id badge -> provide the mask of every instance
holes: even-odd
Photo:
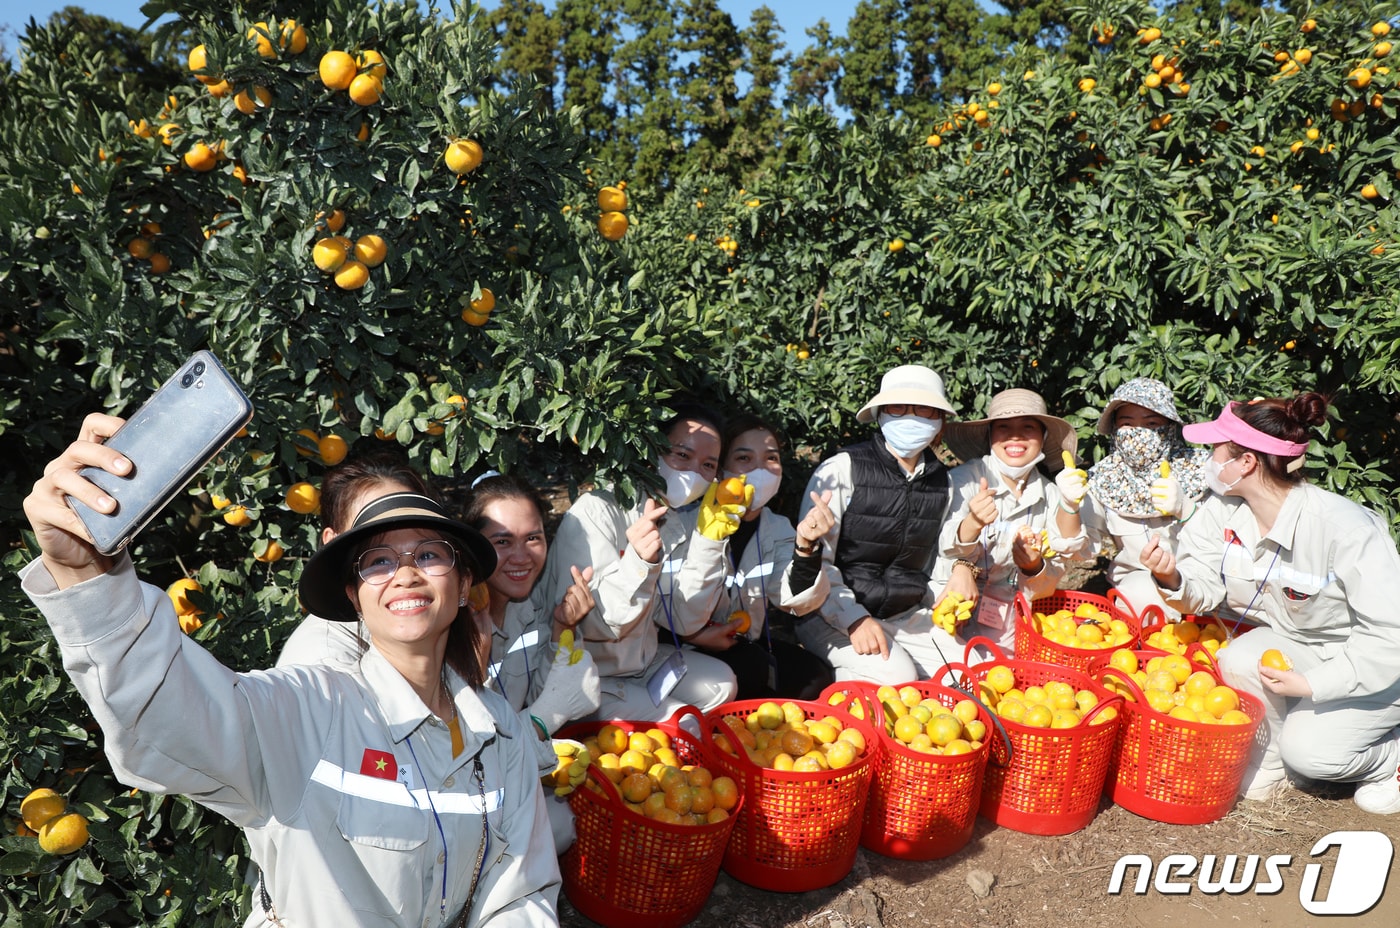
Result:
[[[680,650],[676,650],[669,656],[647,682],[647,688],[654,705],[660,707],[661,703],[674,689],[687,672],[687,667],[683,656]]]
[[[1004,630],[1008,628],[1014,617],[1013,603],[984,595],[979,600],[976,615],[977,622],[985,628]]]

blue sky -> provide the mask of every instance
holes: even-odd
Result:
[[[783,40],[792,53],[800,52],[808,43],[805,30],[822,18],[826,18],[836,33],[843,33],[858,0],[719,0],[719,6],[728,11],[740,28],[748,26],[751,11],[762,4],[772,9],[784,31]],[[42,24],[56,11],[71,5],[138,28],[145,20],[139,10],[144,0],[76,0],[69,2],[50,0],[10,0],[0,14],[0,23],[8,24],[14,33],[6,43],[13,52],[14,37],[22,32],[31,15]],[[546,5],[552,8],[554,0],[545,0]],[[495,5],[487,1],[486,6]]]

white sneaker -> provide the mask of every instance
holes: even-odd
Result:
[[[1267,801],[1281,795],[1290,789],[1290,784],[1286,772],[1282,769],[1276,770],[1258,770],[1250,781],[1241,784],[1240,793],[1245,799],[1256,801]]]
[[[1400,782],[1396,782],[1400,773],[1395,777],[1389,777],[1383,780],[1362,783],[1357,786],[1354,797],[1357,806],[1367,812],[1384,815],[1400,813]]]

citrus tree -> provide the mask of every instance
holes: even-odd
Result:
[[[1337,418],[1311,456],[1321,483],[1397,517],[1400,381],[1396,378],[1400,293],[1395,197],[1400,181],[1397,74],[1389,69],[1392,7],[1311,17],[1263,15],[1244,24],[1158,16],[1143,5],[1117,4],[1078,12],[1077,27],[1094,52],[1086,63],[1027,51],[987,77],[982,91],[927,122],[897,117],[844,127],[817,110],[789,113],[782,168],[737,187],[717,177],[691,177],[641,215],[626,249],[664,301],[688,308],[698,327],[713,331],[725,384],[743,402],[773,414],[805,442],[828,449],[860,433],[852,418],[889,366],[915,360],[942,372],[963,415],[977,414],[995,390],[1021,385],[1039,390],[1089,438],[1098,413],[1118,383],[1135,376],[1157,376],[1174,386],[1189,415],[1212,415],[1226,399],[1318,389],[1333,395]]]
[[[599,210],[579,132],[528,83],[493,89],[494,39],[465,2],[446,10],[337,0],[269,7],[156,0],[143,11],[176,16],[155,30],[156,57],[178,64],[179,81],[155,93],[122,78],[103,47],[74,44],[70,23],[33,28],[23,37],[17,70],[0,82],[0,291],[5,324],[0,439],[5,448],[6,615],[17,617],[0,638],[7,810],[34,787],[52,787],[91,820],[91,844],[73,856],[45,856],[21,827],[0,842],[0,867],[11,877],[0,897],[0,922],[36,926],[99,918],[106,924],[235,924],[248,907],[242,839],[235,828],[185,799],[131,793],[111,776],[90,717],[60,672],[53,642],[14,584],[12,571],[34,555],[17,508],[26,488],[92,409],[128,414],[196,348],[210,347],[236,375],[256,405],[254,421],[131,549],[146,578],[182,585],[182,627],[237,669],[269,666],[300,612],[294,594],[301,561],[316,548],[319,474],[360,442],[397,447],[424,470],[448,482],[491,467],[569,484],[605,478],[630,495],[659,438],[654,428],[672,394],[691,385],[689,329],[675,330],[598,228]]]

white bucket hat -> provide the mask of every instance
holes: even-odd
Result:
[[[903,365],[886,372],[882,377],[880,391],[857,412],[857,422],[868,423],[874,421],[878,407],[894,404],[928,405],[955,416],[956,411],[946,397],[942,378],[932,370],[921,365]]]

